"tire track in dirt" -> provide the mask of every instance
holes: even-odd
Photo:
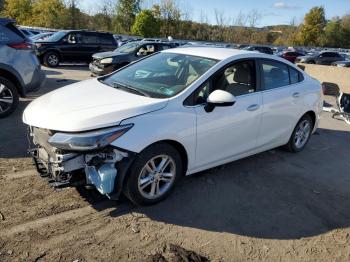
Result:
[[[85,217],[92,215],[96,215],[96,217],[102,217],[114,209],[111,206],[111,201],[106,200],[98,203],[93,206],[87,206],[66,211],[48,216],[31,221],[16,225],[10,228],[2,230],[1,235],[5,237],[11,237],[19,233],[25,232],[31,230],[35,230],[46,225],[54,223],[58,221],[61,223],[65,221]],[[95,219],[90,217],[87,219]]]
[[[15,179],[27,177],[31,177],[32,176],[38,175],[37,171],[33,170],[26,170],[26,171],[10,173],[3,175],[3,178],[10,180]]]

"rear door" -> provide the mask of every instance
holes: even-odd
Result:
[[[97,53],[98,52],[112,51],[115,50],[117,48],[117,44],[114,39],[113,35],[105,33],[99,33],[97,34],[99,45]]]
[[[82,34],[83,38],[82,36],[81,56],[81,61],[91,61],[92,59],[92,55],[99,52],[100,50],[100,45],[97,34],[93,32],[83,32]]]
[[[271,148],[288,142],[291,133],[303,109],[303,89],[301,83],[299,72],[286,64],[272,59],[260,59],[259,64],[261,76],[261,80],[263,105],[262,122],[258,142],[258,147],[269,147]]]

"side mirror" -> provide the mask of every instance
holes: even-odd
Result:
[[[235,96],[228,92],[223,90],[215,90],[209,95],[207,99],[207,103],[205,107],[205,111],[207,112],[211,112],[213,111],[215,107],[222,107],[231,106],[235,104],[236,100]]]

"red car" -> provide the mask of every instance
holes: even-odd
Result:
[[[279,56],[293,63],[295,62],[296,58],[300,56],[304,56],[304,54],[299,52],[293,51],[284,51],[286,52],[282,52]]]

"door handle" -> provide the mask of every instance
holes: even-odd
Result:
[[[254,105],[250,105],[247,109],[249,111],[254,111],[258,110],[260,106],[257,104],[252,104]]]
[[[300,93],[299,92],[295,92],[294,94],[293,92],[293,97],[295,98],[299,98],[300,97]]]

